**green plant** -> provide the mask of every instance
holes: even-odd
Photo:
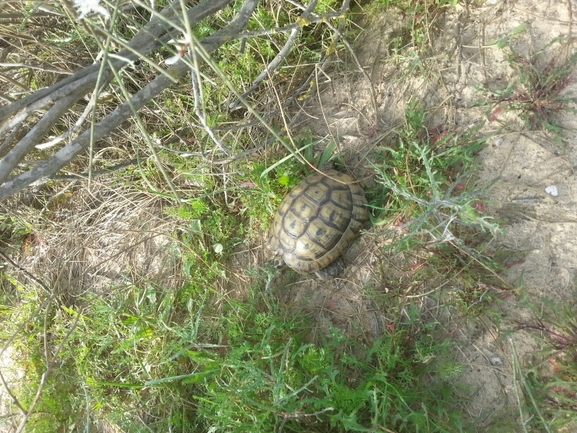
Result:
[[[31,226],[24,218],[0,214],[0,245],[3,249],[9,246],[13,248],[22,244],[25,240],[27,236],[31,234]]]
[[[181,231],[182,240],[196,253],[202,254],[209,263],[215,259],[210,260],[207,255],[214,253],[221,255],[230,253],[235,245],[241,242],[243,231],[243,226],[233,214],[226,212],[223,208],[212,205],[205,199],[198,198],[191,200],[188,204],[172,207],[165,208],[165,212],[170,215],[176,216],[181,219],[186,220],[188,226],[186,230]]]
[[[324,140],[313,140],[312,135],[310,131],[306,131],[295,137],[286,138],[284,144],[291,153],[263,170],[260,177],[263,178],[270,172],[274,170],[279,183],[290,188],[296,186],[301,179],[303,174],[310,174],[312,170],[317,169],[324,170],[331,162],[340,162],[340,155],[334,153],[336,148],[334,142],[328,141],[321,152],[316,151],[315,146]]]
[[[273,314],[258,312],[249,305],[236,305],[237,311],[227,333],[230,347],[216,372],[202,381],[205,391],[205,395],[197,397],[200,402],[199,414],[215,431],[242,432],[249,428],[255,432],[285,431],[334,432],[354,431],[363,432],[385,427],[400,432],[460,432],[460,421],[456,411],[451,409],[449,387],[439,377],[439,366],[444,365],[445,379],[455,376],[460,371],[456,367],[451,374],[446,356],[448,345],[433,338],[435,324],[420,325],[416,308],[411,308],[412,321],[408,324],[398,325],[367,349],[335,328],[321,344],[313,345],[304,341],[308,324],[299,322],[298,316],[279,317],[278,312]]]
[[[577,309],[574,304],[566,304],[560,307],[558,303],[547,299],[535,299],[525,295],[524,303],[533,311],[534,317],[532,321],[516,321],[517,329],[522,329],[531,332],[544,342],[543,356],[535,366],[522,366],[519,362],[512,340],[510,344],[514,349],[516,376],[519,387],[525,398],[526,404],[520,404],[521,417],[528,420],[528,424],[547,432],[559,431],[563,427],[575,427],[575,421],[577,414],[577,406],[574,401],[577,394],[577,322],[576,318]]]
[[[504,50],[506,60],[515,73],[514,78],[510,81],[505,89],[493,91],[482,89],[491,106],[488,118],[492,121],[496,120],[502,111],[511,111],[517,113],[527,126],[533,129],[543,129],[558,136],[561,129],[559,124],[555,120],[555,115],[563,111],[576,112],[574,107],[577,102],[577,98],[573,98],[563,95],[563,91],[570,84],[577,62],[577,52],[565,57],[561,53],[566,42],[563,38],[554,39],[538,51],[530,54],[523,54],[515,47],[514,42],[527,26],[523,25],[514,30],[512,36],[495,43]],[[556,45],[556,49],[551,48]]]
[[[399,293],[425,292],[434,297],[451,295],[451,303],[468,316],[484,314],[493,303],[501,297],[508,287],[498,276],[499,266],[490,253],[484,251],[484,245],[500,229],[484,211],[484,190],[468,191],[467,184],[473,175],[474,157],[485,141],[485,137],[478,137],[481,123],[462,135],[455,131],[426,127],[427,114],[421,105],[412,100],[406,111],[404,125],[398,129],[396,137],[387,144],[375,149],[378,162],[373,163],[377,183],[368,193],[373,223],[377,228],[377,233],[389,240],[382,246],[390,261],[381,267],[382,284]]]
[[[458,4],[459,0],[380,0],[379,5],[386,8],[394,8],[401,11],[404,25],[396,30],[393,34],[389,42],[389,46],[393,52],[400,53],[404,47],[411,46],[416,48],[422,52],[429,51],[434,35],[439,29],[438,21],[448,7],[454,7]],[[414,53],[414,58],[421,62],[421,59],[417,53]]]
[[[63,307],[59,309],[46,308],[45,317],[35,312],[35,304],[22,303],[11,310],[0,310],[2,322],[10,325],[3,328],[0,338],[4,339],[26,322],[26,333],[19,332],[12,347],[18,347],[26,377],[22,385],[11,390],[22,406],[28,410],[38,391],[42,396],[26,424],[31,431],[46,432],[77,429],[89,429],[92,424],[106,420],[124,431],[141,431],[144,425],[156,431],[190,431],[196,428],[195,412],[185,395],[192,390],[190,386],[183,387],[179,381],[173,381],[168,385],[145,387],[146,383],[158,377],[170,377],[188,373],[193,376],[201,367],[199,358],[187,355],[196,347],[210,340],[216,329],[206,328],[210,321],[200,321],[200,313],[205,312],[205,302],[209,295],[205,287],[196,287],[192,282],[175,293],[152,287],[138,288],[126,288],[110,298],[113,302],[97,296],[90,296],[84,309]]]
[[[477,138],[476,134],[481,125],[461,136],[450,131],[429,130],[425,125],[425,110],[412,100],[406,111],[405,126],[397,132],[396,142],[377,149],[383,162],[373,164],[378,186],[372,192],[374,198],[369,204],[373,209],[373,223],[378,226],[400,221],[402,228],[408,229],[408,234],[394,246],[408,248],[416,243],[430,245],[450,243],[464,249],[464,244],[457,234],[457,227],[485,230],[494,233],[498,228],[490,221],[490,217],[482,215],[481,191],[466,192],[464,184],[475,154],[484,142],[485,138]]]

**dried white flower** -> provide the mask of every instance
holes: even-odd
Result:
[[[110,18],[110,15],[106,8],[100,4],[100,0],[74,0],[74,5],[79,15],[78,18],[83,19],[87,15],[92,12],[100,14],[106,18],[106,19]]]
[[[176,55],[168,58],[164,60],[165,64],[169,65],[173,65],[174,64],[180,60],[182,56],[181,57],[180,53]]]
[[[164,60],[165,64],[172,65],[178,62],[186,53],[191,43],[189,37],[186,36],[182,39],[176,40],[176,41],[172,39],[168,41],[168,44],[174,45],[178,52],[175,56],[170,57]]]

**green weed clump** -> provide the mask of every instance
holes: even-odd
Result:
[[[26,379],[24,385],[12,391],[23,407],[30,408],[39,388],[42,396],[27,422],[30,431],[45,432],[89,429],[104,423],[125,431],[185,431],[259,432],[284,431],[320,432],[369,431],[384,427],[399,432],[460,432],[460,418],[451,400],[452,390],[449,382],[459,371],[458,365],[449,368],[449,344],[437,336],[436,324],[421,324],[416,307],[408,308],[410,321],[389,326],[389,332],[372,344],[353,339],[336,330],[316,345],[309,342],[310,324],[299,314],[282,312],[268,295],[253,292],[242,302],[216,296],[204,272],[203,281],[190,275],[190,282],[174,293],[156,287],[126,287],[107,297],[90,296],[83,307],[51,308],[43,304],[44,314],[38,314],[36,300],[0,310],[3,322],[11,324],[2,329],[2,339],[18,334],[12,345],[21,350]],[[26,332],[17,329],[20,323],[26,323]],[[20,286],[23,293],[34,294]]]
[[[433,293],[446,286],[455,296],[451,301],[468,315],[482,314],[500,295],[505,284],[498,276],[498,264],[484,246],[499,230],[499,226],[485,210],[485,190],[469,187],[475,175],[475,157],[487,138],[478,133],[484,124],[480,123],[463,132],[438,126],[428,126],[428,114],[418,102],[411,101],[406,110],[404,124],[396,130],[396,136],[375,148],[372,167],[375,173],[375,186],[368,191],[374,234],[386,238],[383,247],[406,277],[400,279],[387,265],[383,265],[380,271],[388,287],[397,287],[400,293],[416,290]],[[460,287],[453,292],[449,287]],[[412,261],[414,269],[408,268]]]
[[[514,43],[526,29],[527,25],[522,25],[513,30],[512,35],[496,42],[497,47],[503,49],[505,59],[514,72],[514,78],[510,81],[505,89],[492,91],[485,89],[481,89],[488,99],[486,103],[491,104],[488,118],[492,121],[496,120],[501,112],[510,111],[518,114],[528,127],[534,130],[545,130],[559,137],[561,132],[561,127],[555,119],[558,114],[564,112],[576,112],[577,98],[566,97],[563,93],[572,80],[577,62],[577,52],[570,55],[563,54],[567,42],[562,39],[555,39],[536,52],[527,54],[521,53]]]
[[[491,218],[483,214],[482,191],[467,191],[467,183],[473,171],[474,156],[480,149],[487,137],[477,137],[481,124],[461,135],[449,130],[426,128],[426,111],[413,100],[406,111],[405,125],[397,131],[394,143],[376,148],[378,162],[372,164],[376,175],[377,186],[372,193],[374,198],[369,204],[373,209],[373,222],[377,227],[395,222],[401,225],[394,230],[405,229],[407,233],[394,247],[408,249],[416,244],[432,246],[448,243],[464,248],[464,243],[458,233],[472,229],[494,233],[499,229],[491,222]]]
[[[305,431],[312,432],[377,431],[385,428],[400,432],[448,432],[459,431],[460,420],[451,403],[451,389],[447,382],[439,381],[439,366],[449,347],[444,343],[435,342],[430,333],[412,333],[418,328],[414,324],[393,330],[370,346],[363,346],[335,329],[318,345],[306,343],[304,337],[307,333],[306,324],[287,319],[279,319],[279,315],[247,311],[253,307],[239,305],[236,312],[248,320],[243,323],[233,321],[227,332],[229,346],[224,357],[211,357],[212,374],[198,383],[203,387],[203,394],[196,397],[199,402],[199,418],[215,431],[238,432]]]

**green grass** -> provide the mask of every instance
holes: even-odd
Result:
[[[386,426],[400,431],[459,432],[460,416],[451,405],[451,388],[446,382],[452,375],[439,375],[439,369],[447,370],[448,345],[434,339],[435,323],[420,324],[416,308],[409,323],[399,324],[368,348],[334,329],[320,345],[305,341],[311,325],[301,316],[277,309],[272,298],[264,299],[255,291],[248,302],[227,301],[227,306],[214,317],[209,294],[190,284],[173,294],[152,287],[123,289],[124,296],[113,295],[114,304],[98,297],[90,297],[90,308],[52,310],[48,326],[41,316],[27,322],[28,332],[20,335],[26,348],[27,383],[16,394],[25,408],[30,404],[45,368],[43,338],[30,338],[50,331],[50,339],[59,344],[52,372],[42,394],[42,398],[28,424],[30,431],[41,432],[87,428],[90,420],[107,419],[125,431],[144,431],[143,424],[154,431],[239,431],[271,432],[283,427],[287,431],[363,431]],[[3,311],[3,319],[16,320]],[[268,303],[273,309],[263,308]]]
[[[532,310],[533,314],[531,318],[515,321],[516,329],[524,330],[531,333],[542,345],[541,361],[532,365],[521,366],[517,358],[516,363],[518,388],[525,398],[525,404],[520,406],[522,417],[527,421],[527,425],[540,431],[549,432],[561,431],[563,427],[569,431],[575,427],[575,408],[574,399],[577,392],[577,359],[575,355],[577,347],[577,321],[575,317],[576,309],[574,304],[560,305],[550,299],[523,294],[523,304]]]
[[[398,431],[458,431],[458,413],[438,403],[450,401],[450,389],[442,383],[426,386],[419,378],[430,373],[437,373],[437,359],[447,347],[433,341],[430,334],[418,335],[416,323],[386,335],[368,348],[350,339],[334,328],[321,345],[308,344],[302,340],[308,329],[307,324],[279,321],[279,315],[253,312],[255,316],[250,328],[242,329],[240,333],[229,332],[229,341],[232,347],[215,376],[205,380],[206,396],[201,399],[200,412],[217,431],[243,432],[250,427],[253,431],[262,432],[277,431],[283,427],[286,431],[367,431],[381,427],[394,428]],[[251,317],[244,312],[243,317]]]
[[[100,423],[126,432],[343,432],[347,431],[444,432],[476,431],[464,417],[455,380],[465,367],[453,361],[454,343],[441,324],[405,295],[412,289],[418,294],[451,281],[459,288],[444,298],[466,318],[483,317],[505,292],[497,273],[510,257],[491,256],[482,246],[499,228],[484,212],[485,191],[471,189],[476,154],[485,143],[480,124],[465,133],[443,125],[431,125],[427,109],[412,100],[394,137],[378,144],[369,157],[375,182],[367,191],[371,209],[371,235],[392,241],[382,247],[392,256],[415,258],[416,266],[404,281],[388,263],[376,264],[380,285],[362,289],[390,319],[382,336],[374,340],[361,340],[335,329],[315,340],[310,335],[314,324],[304,311],[290,309],[278,300],[266,268],[233,269],[245,276],[241,294],[232,295],[230,261],[240,243],[253,248],[268,230],[268,224],[285,193],[309,172],[307,163],[320,168],[328,162],[344,165],[332,142],[321,144],[308,132],[285,138],[292,157],[276,150],[225,165],[215,164],[214,144],[205,130],[192,122],[182,129],[183,120],[194,117],[194,102],[189,83],[169,90],[142,115],[153,139],[181,151],[203,150],[202,157],[192,158],[161,148],[154,157],[138,143],[119,147],[118,154],[137,154],[140,166],[113,181],[164,198],[163,215],[179,222],[171,252],[180,266],[184,282],[174,291],[155,281],[131,281],[102,295],[86,294],[63,305],[52,302],[32,282],[22,283],[9,271],[3,271],[0,341],[16,349],[26,377],[13,391],[24,408],[31,408],[39,387],[42,394],[27,424],[28,431],[43,432],[95,430]],[[230,87],[245,88],[284,43],[284,35],[249,40],[242,50],[240,41],[231,43],[213,59],[227,79],[203,65],[203,107],[209,124],[223,136],[233,155],[264,141],[262,130],[236,128],[226,105],[235,97]],[[549,129],[550,119],[566,101],[556,99],[566,84],[575,59],[541,69],[509,47],[508,60],[521,79],[506,91],[492,94],[493,102],[521,113],[532,126]],[[560,344],[564,356],[553,357],[561,373],[545,384],[536,373],[524,380],[535,402],[535,427],[556,426],[560,415],[571,414],[575,379],[575,334],[574,311],[568,309],[554,325],[563,331],[550,344]],[[407,55],[406,47],[420,49],[412,73],[423,73],[418,64],[432,34],[436,17],[456,1],[380,1],[380,7],[394,7],[406,14],[406,24],[390,43],[399,55]],[[300,71],[280,70],[271,84],[286,84],[306,76],[327,47],[329,33],[323,26],[306,26],[300,46],[288,59]],[[249,27],[254,30],[288,24],[300,14],[296,9],[276,11],[273,2],[260,9]],[[38,228],[17,217],[0,216],[0,241],[21,243]],[[198,38],[223,25],[230,19],[233,8],[193,29]],[[144,18],[135,13],[119,24],[118,33],[127,39]],[[252,96],[254,105],[271,99],[264,89]],[[338,2],[319,2],[318,12],[330,11]],[[137,134],[128,127],[120,134],[127,143]],[[137,73],[140,80],[151,71],[145,63]],[[548,124],[533,125],[534,119],[546,117]],[[61,35],[56,29],[51,37],[54,42]],[[225,121],[231,128],[217,129]]]

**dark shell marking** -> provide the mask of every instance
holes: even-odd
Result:
[[[283,200],[275,217],[270,236],[270,246],[280,260],[299,273],[317,272],[335,261],[358,234],[368,219],[367,204],[363,189],[356,183],[352,177],[334,170],[329,170],[324,174],[315,173],[308,176],[292,191]]]

